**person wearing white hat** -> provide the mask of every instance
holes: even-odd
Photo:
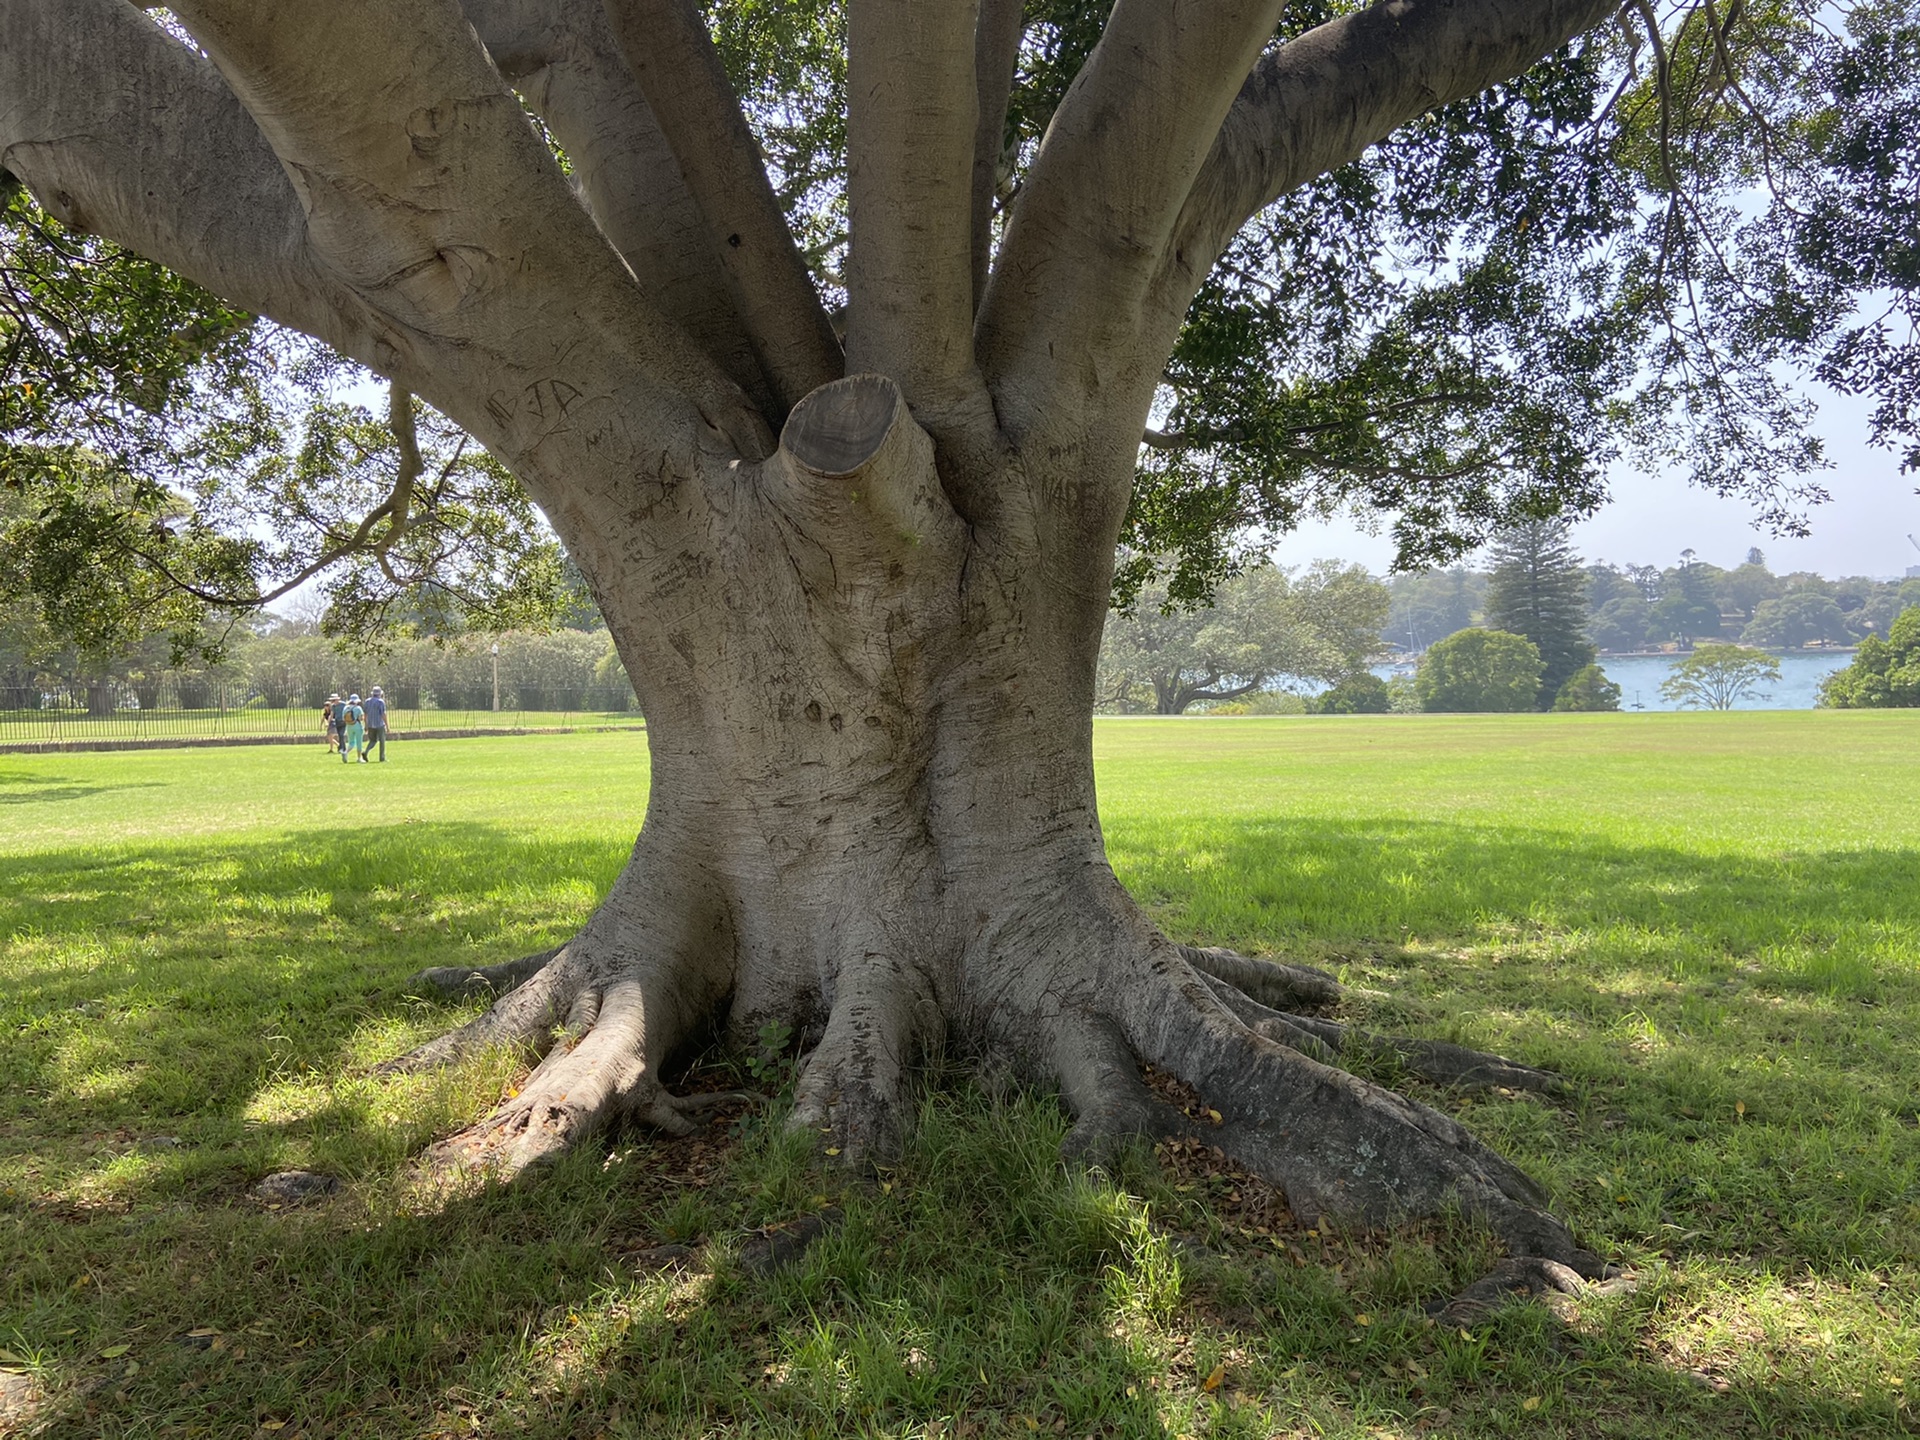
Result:
[[[339,749],[342,744],[342,733],[341,713],[343,703],[339,694],[335,692],[329,695],[321,710],[323,735],[330,754]]]
[[[364,703],[365,725],[365,738],[361,751],[361,759],[364,763],[373,749],[378,746],[380,763],[386,763],[385,746],[387,727],[387,707],[381,686],[375,685]]]
[[[360,753],[364,732],[364,713],[358,693],[349,695],[343,714],[344,725],[341,755],[343,763],[347,763],[357,753],[361,761],[365,762],[365,755]]]

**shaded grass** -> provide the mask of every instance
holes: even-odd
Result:
[[[1369,1003],[1382,1023],[1507,1048],[1577,1080],[1576,1102],[1454,1101],[1460,1116],[1545,1181],[1576,1226],[1642,1273],[1637,1294],[1587,1302],[1571,1323],[1517,1309],[1466,1336],[1426,1326],[1418,1305],[1485,1267],[1485,1243],[1456,1226],[1383,1243],[1299,1233],[1249,1237],[1220,1223],[1223,1177],[1185,1190],[1142,1155],[1105,1183],[1067,1174],[1053,1158],[1063,1123],[1051,1102],[931,1075],[909,1152],[871,1187],[828,1180],[758,1111],[685,1143],[626,1136],[527,1185],[428,1205],[403,1184],[405,1158],[430,1134],[487,1106],[512,1076],[500,1062],[407,1082],[372,1082],[365,1068],[466,1013],[405,998],[399,981],[425,964],[506,959],[568,934],[619,868],[645,787],[638,737],[418,743],[401,764],[340,774],[295,751],[37,757],[0,763],[0,1145],[0,1341],[46,1388],[49,1433],[68,1435],[1596,1435],[1895,1435],[1916,1428],[1901,1399],[1920,1365],[1920,1069],[1912,1042],[1920,999],[1920,727],[1908,717],[1751,715],[1118,723],[1098,727],[1103,809],[1116,867],[1177,934],[1329,961],[1386,997]],[[792,1272],[752,1279],[730,1257],[746,1230],[833,1202],[848,1218]],[[345,1198],[305,1211],[269,1212],[245,1197],[259,1174],[309,1164],[355,1181]],[[702,1273],[643,1273],[633,1253],[665,1239],[709,1247]]]

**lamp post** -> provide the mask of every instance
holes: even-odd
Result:
[[[491,645],[492,667],[492,710],[497,713],[500,709],[498,661],[500,650],[499,644],[496,642]]]

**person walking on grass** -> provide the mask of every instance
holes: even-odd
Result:
[[[364,732],[364,711],[356,692],[350,695],[342,713],[344,725],[341,755],[343,763],[347,763],[356,752],[361,760],[365,764],[365,753],[360,753]]]
[[[321,710],[323,735],[330,754],[341,749],[342,743],[342,726],[341,713],[343,705],[340,695],[336,692],[329,695]]]
[[[386,763],[385,744],[387,729],[387,707],[381,686],[375,685],[364,703],[365,729],[365,739],[361,751],[361,760],[365,762],[369,753],[378,744],[380,763]]]

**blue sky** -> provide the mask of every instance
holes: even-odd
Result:
[[[1693,548],[1699,559],[1726,567],[1740,562],[1750,546],[1760,546],[1776,574],[1806,569],[1826,575],[1902,576],[1920,557],[1905,536],[1920,533],[1920,475],[1901,475],[1896,454],[1865,444],[1870,403],[1817,387],[1807,391],[1820,405],[1816,426],[1833,466],[1818,477],[1833,499],[1811,513],[1812,534],[1804,539],[1782,539],[1755,528],[1749,506],[1696,489],[1678,475],[1656,475],[1620,470],[1611,477],[1613,499],[1596,516],[1576,527],[1575,542],[1586,559],[1662,565],[1675,564],[1682,549]],[[1338,521],[1309,525],[1284,539],[1272,552],[1279,563],[1292,566],[1325,557],[1360,562],[1381,574],[1391,562],[1393,547],[1385,533],[1370,536],[1351,522]]]

